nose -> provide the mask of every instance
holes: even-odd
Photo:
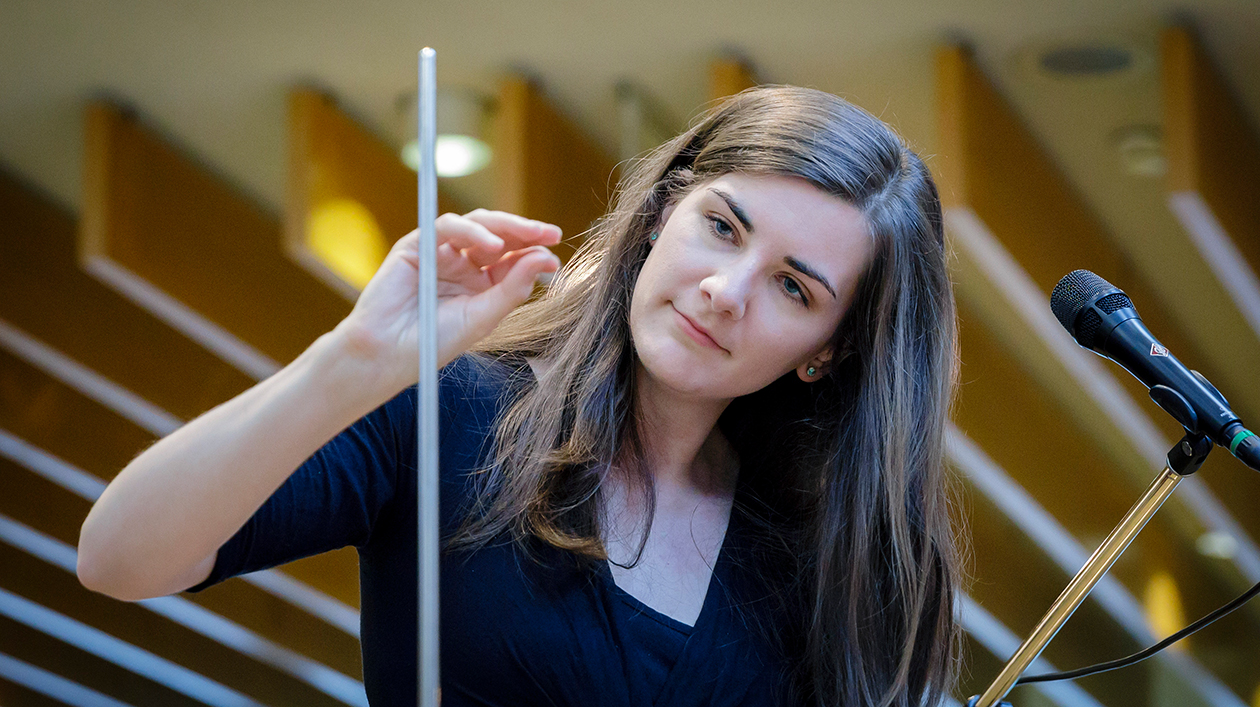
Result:
[[[702,280],[699,287],[706,300],[714,311],[727,313],[735,320],[743,317],[751,286],[754,268],[749,264],[732,263],[725,267],[721,268]]]

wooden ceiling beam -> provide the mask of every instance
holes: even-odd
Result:
[[[101,707],[130,707],[123,703],[115,701],[102,693],[91,691],[52,673],[35,667],[28,663],[0,654],[0,703],[9,707],[66,707],[70,705],[77,707],[84,703],[56,699],[47,693],[54,690],[67,690],[90,697],[93,702]],[[2,668],[7,664],[13,666],[15,670],[23,673],[19,676],[24,682],[18,682],[8,679]]]
[[[0,652],[132,706],[155,705],[175,707],[206,707],[205,703],[141,676],[107,660],[8,617],[0,613]]]
[[[1104,455],[1078,427],[1059,424],[1062,409],[1053,396],[1015,362],[964,304],[961,308],[961,387],[954,420],[965,440],[951,439],[951,459],[968,480],[963,506],[970,511],[965,523],[972,531],[973,598],[1022,638],[1028,634],[1095,546],[1110,531],[1137,498],[1121,476],[1097,473],[1108,464]],[[1075,618],[1052,641],[1046,657],[1064,667],[1077,667],[1118,657],[1159,639],[1147,625],[1140,599],[1156,575],[1171,577],[1183,596],[1193,598],[1192,617],[1232,600],[1232,591],[1211,568],[1213,561],[1186,547],[1166,518],[1157,517],[1134,542]],[[1240,617],[1244,630],[1196,647],[1194,655],[1235,689],[1250,691],[1258,662],[1219,660],[1224,651],[1253,656],[1260,651],[1260,641],[1244,636],[1257,622]],[[1139,671],[1096,682],[1096,693],[1105,704],[1122,704],[1132,695],[1125,688],[1143,680],[1146,674]],[[1173,664],[1166,671],[1195,687],[1197,676]],[[991,473],[1006,474],[1010,488],[995,488]],[[1038,512],[1055,519],[1048,528],[1038,522]],[[975,446],[972,452],[957,449],[959,442]]]
[[[289,93],[288,126],[288,186],[283,241],[291,258],[352,302],[396,241],[417,227],[417,174],[403,163],[397,151],[340,109],[332,96],[312,89],[295,89]],[[463,213],[468,209],[439,185],[438,211]]]
[[[742,59],[731,57],[724,57],[713,61],[709,64],[708,77],[708,96],[711,101],[733,95],[758,84],[755,73],[749,64]]]
[[[4,350],[0,350],[0,429],[103,481],[108,481],[138,453],[154,441],[154,437],[131,422],[103,408],[97,403]],[[299,580],[349,606],[358,607],[357,557],[352,547],[287,564],[284,571]],[[81,524],[82,516],[73,520]]]
[[[10,178],[0,175],[0,348],[7,351],[6,365],[11,374],[1,424],[41,448],[55,450],[64,458],[107,481],[152,440],[249,386],[250,378],[78,269],[74,260],[77,228],[71,218],[39,195]],[[314,586],[336,585],[339,598],[357,606],[357,559],[350,549],[293,563],[285,571]],[[112,416],[99,409],[103,406],[117,414]]]
[[[8,176],[0,173],[0,322],[16,330],[92,370],[126,392],[109,400],[136,409],[139,417],[156,420],[149,429],[169,428],[200,413],[247,388],[252,380],[79,269],[76,254],[78,226],[73,217],[33,190]],[[14,350],[13,334],[0,338],[0,346]],[[129,395],[140,400],[115,400]]]
[[[320,335],[332,329],[350,311],[350,303],[293,262],[283,250],[280,221],[130,115],[112,105],[98,102],[89,105],[86,114],[84,194],[80,244],[82,263],[89,272],[253,378],[264,378],[298,355]]]
[[[337,707],[346,704],[287,674],[174,622],[140,604],[120,602],[89,592],[80,585],[74,575],[0,541],[0,561],[8,570],[0,578],[0,588],[40,604],[44,607],[181,666],[218,684],[264,703],[281,703],[295,700],[303,704]],[[36,624],[39,618],[28,614]]]
[[[359,646],[354,637],[242,580],[230,580],[200,593],[182,595],[185,599],[227,619],[271,642],[307,657],[345,675],[359,677],[362,671]],[[41,474],[4,457],[0,457],[0,480],[6,492],[0,502],[0,523],[17,523],[43,534],[72,550],[77,542],[80,525],[90,506],[89,501],[55,484]]]
[[[615,163],[601,148],[548,100],[536,84],[521,75],[504,79],[499,88],[497,126],[493,167],[496,171],[496,208],[558,225],[565,237],[552,251],[565,263],[582,243],[581,235],[603,214],[609,203]]]
[[[1170,27],[1161,34],[1161,74],[1163,85],[1164,130],[1168,164],[1167,183],[1169,205],[1250,324],[1256,337],[1260,338],[1260,244],[1260,136],[1245,111],[1190,30],[1184,27]]]

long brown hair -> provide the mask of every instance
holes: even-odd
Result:
[[[789,373],[760,391],[732,401],[718,422],[740,455],[741,468],[765,501],[765,511],[747,510],[762,520],[770,548],[781,548],[795,601],[796,695],[802,703],[837,705],[915,705],[933,703],[953,686],[959,634],[952,610],[958,578],[942,443],[956,377],[956,323],[936,187],[923,163],[883,122],[835,96],[810,89],[775,86],[750,89],[713,107],[682,134],[629,166],[609,210],[542,297],[515,310],[477,350],[487,355],[540,358],[547,371],[511,401],[499,420],[492,455],[476,479],[478,504],[450,547],[477,548],[506,533],[520,542],[532,538],[590,559],[605,559],[600,530],[601,486],[614,467],[645,493],[651,518],[651,479],[643,465],[642,423],[634,412],[636,366],[628,319],[632,292],[663,210],[697,184],[727,173],[795,176],[851,204],[864,213],[876,254],[831,342],[837,355],[827,376],[808,384]]]

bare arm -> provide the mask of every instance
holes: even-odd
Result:
[[[359,299],[351,315],[278,373],[157,442],[123,469],[98,500],[84,522],[80,536],[78,574],[85,587],[122,599],[135,600],[180,591],[208,577],[218,550],[307,458],[343,429],[415,382],[418,358],[415,313],[417,259],[414,234],[400,241]],[[439,361],[443,366],[489,332],[514,307],[527,298],[537,273],[555,269],[559,262],[539,244],[557,242],[559,229],[505,214],[476,212],[465,217],[439,218]]]
[[[377,396],[360,388],[361,374],[341,335],[327,334],[283,370],[235,398],[215,408],[155,444],[126,467],[102,494],[82,527],[78,573],[86,587],[123,599],[132,600],[176,592],[207,577],[218,550],[306,458],[341,430],[374,408]]]

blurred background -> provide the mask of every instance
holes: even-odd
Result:
[[[0,705],[364,705],[357,637],[357,557],[348,549],[226,583],[203,593],[125,604],[82,590],[73,574],[78,527],[105,482],[150,442],[277,370],[343,317],[393,241],[415,226],[415,176],[405,163],[415,124],[416,53],[425,44],[438,49],[441,208],[499,207],[563,226],[565,258],[606,203],[620,164],[678,131],[709,102],[757,83],[793,83],[835,92],[891,123],[927,161],[941,184],[962,326],[962,385],[949,447],[971,551],[966,596],[958,607],[967,633],[959,699],[982,691],[1069,579],[1157,473],[1180,430],[1122,369],[1076,346],[1049,313],[1048,295],[1060,276],[1087,267],[1127,291],[1150,328],[1178,357],[1213,381],[1254,428],[1260,418],[1260,84],[1260,5],[1253,0],[973,0],[854,2],[362,2],[87,2],[7,0],[0,6]],[[1260,581],[1260,480],[1219,449],[1173,497],[1047,650],[1034,673],[1117,658],[1167,635]],[[1139,666],[1076,682],[1013,691],[1016,706],[1260,705],[1260,604],[1254,604]]]

